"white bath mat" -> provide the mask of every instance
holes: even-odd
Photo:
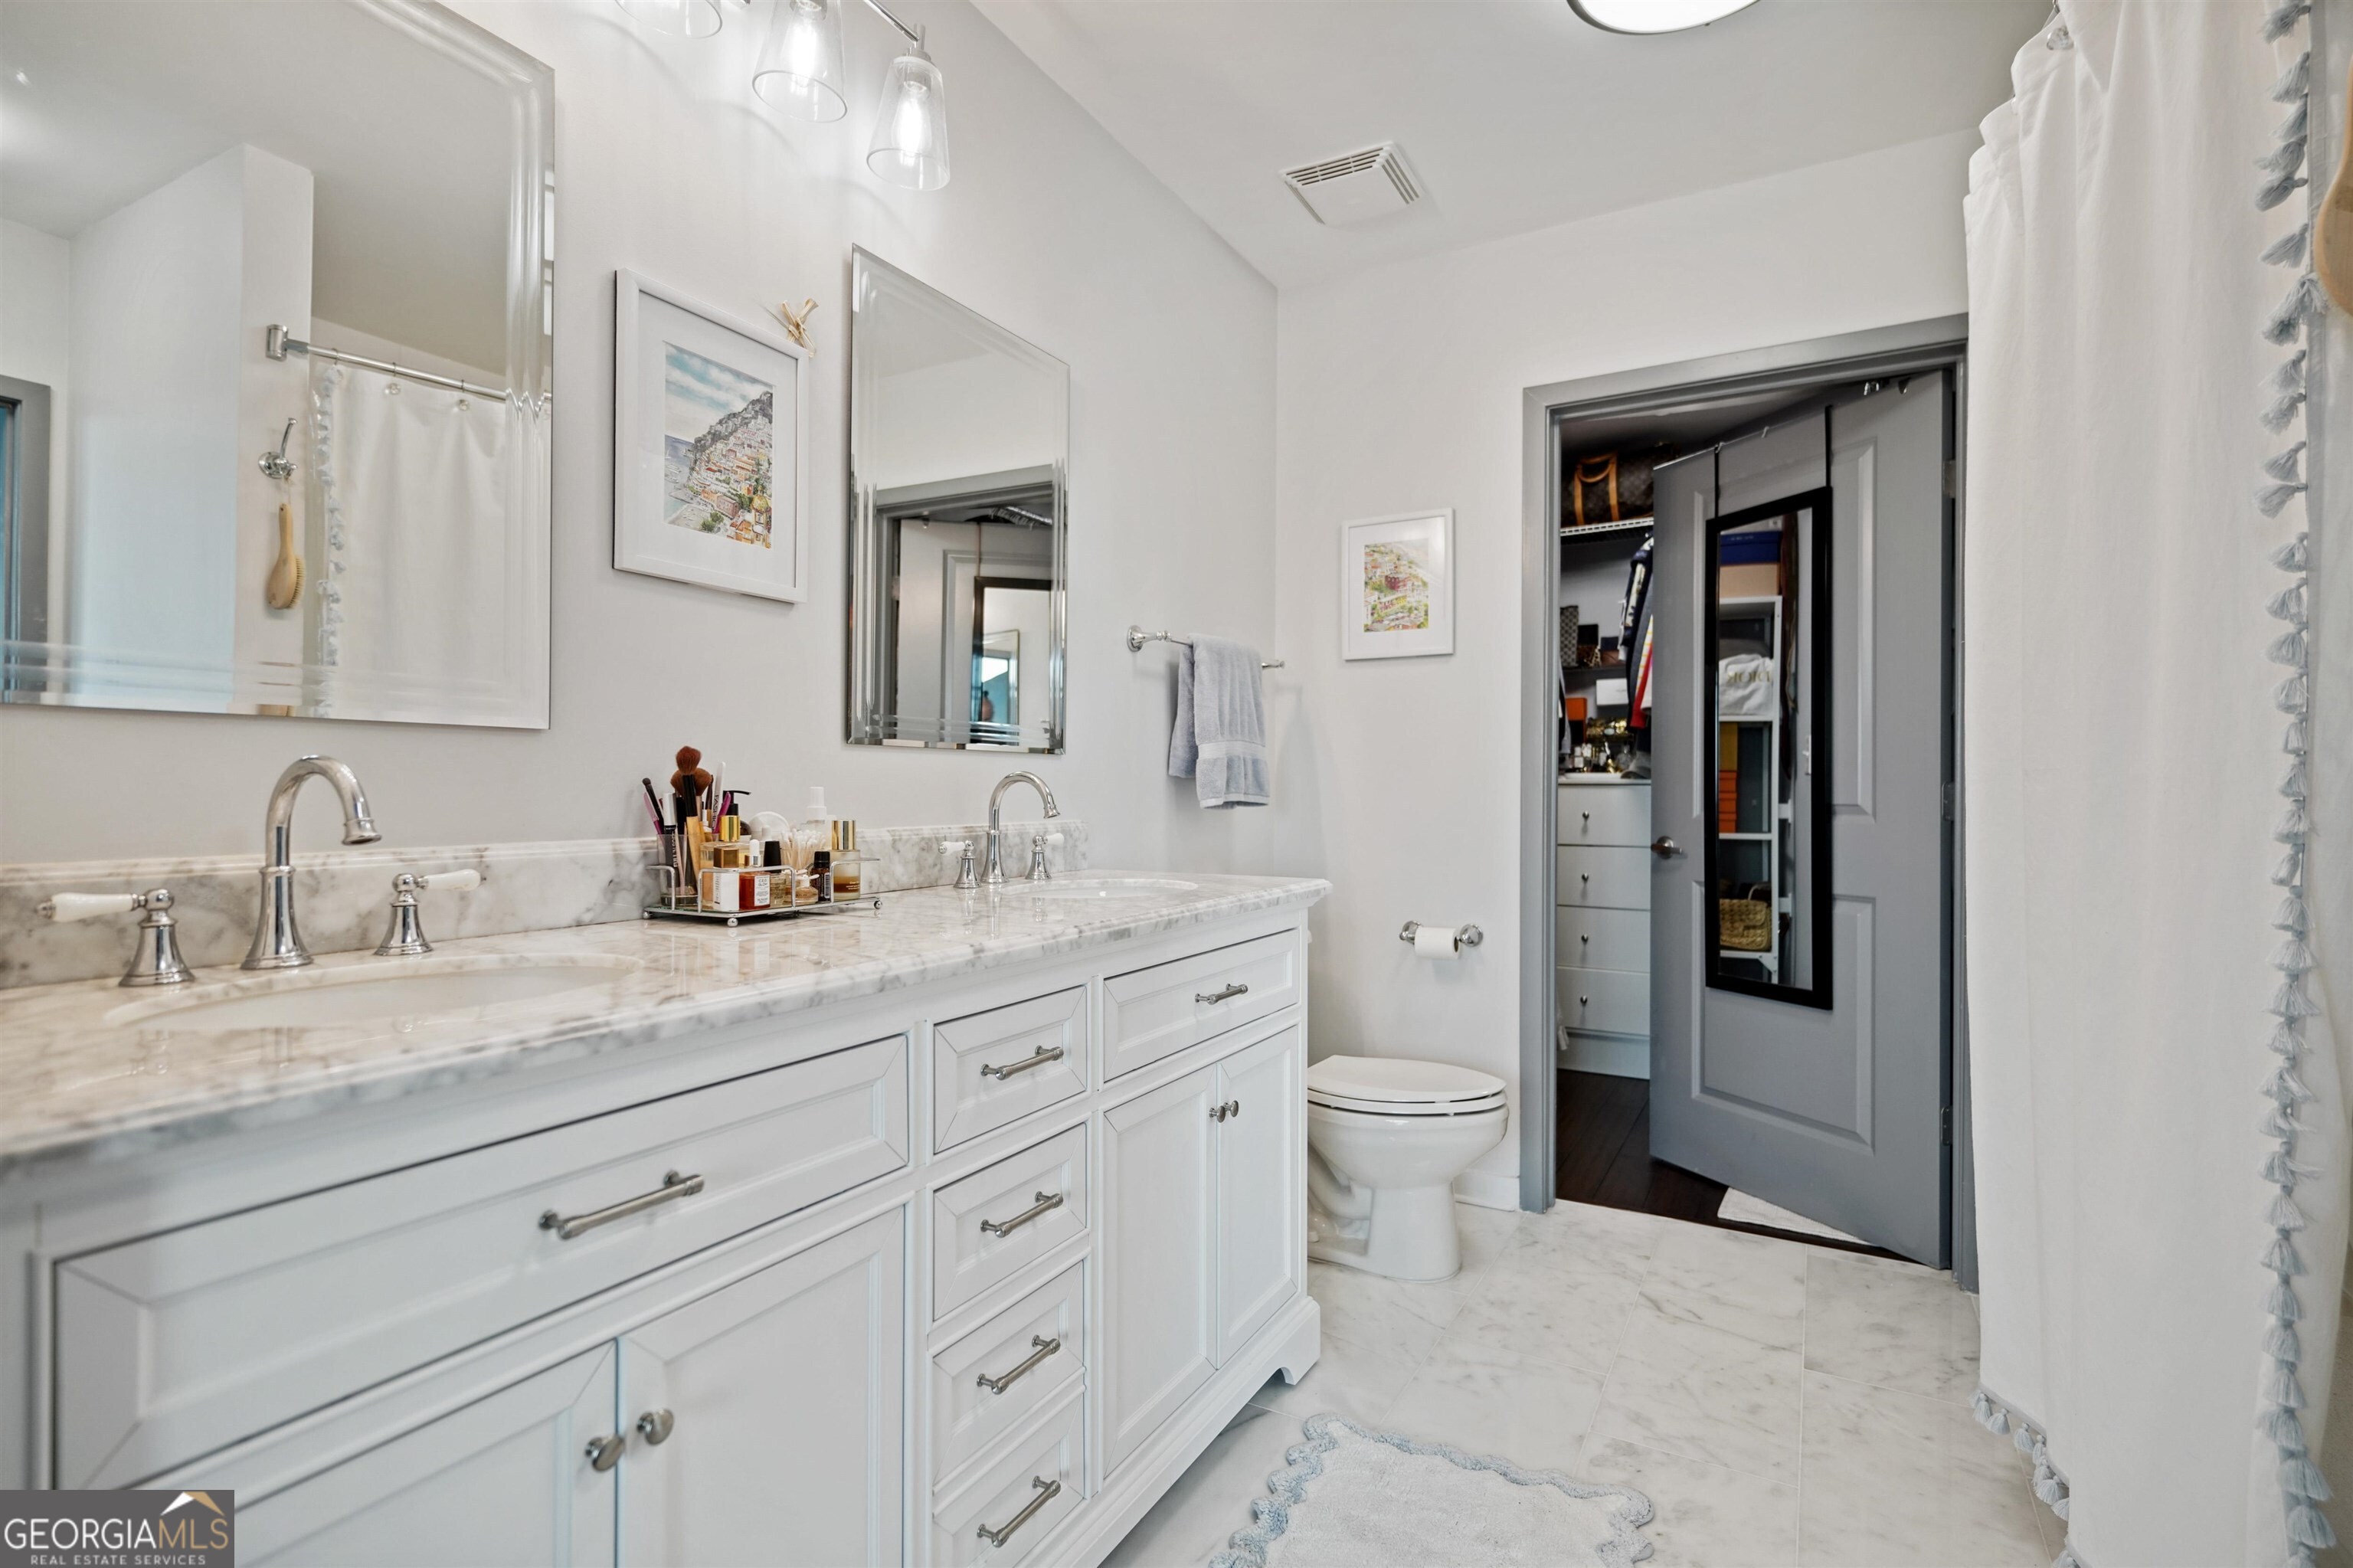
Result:
[[[1628,1487],[1583,1485],[1558,1472],[1525,1470],[1512,1463],[1393,1434],[1368,1431],[1336,1414],[1318,1414],[1305,1422],[1305,1441],[1285,1453],[1286,1467],[1268,1479],[1269,1495],[1251,1503],[1254,1527],[1236,1533],[1208,1568],[1621,1568],[1650,1555],[1651,1546],[1637,1529],[1653,1517],[1649,1499]]]
[[[1719,1219],[1820,1237],[1862,1245],[1869,1245],[1857,1237],[1736,1190],[1728,1190],[1718,1209]]]

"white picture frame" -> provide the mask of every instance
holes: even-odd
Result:
[[[1450,508],[1350,522],[1343,525],[1339,580],[1343,660],[1448,655],[1454,652],[1455,574],[1453,547],[1454,514]]]
[[[808,593],[807,415],[807,352],[778,329],[747,323],[625,270],[616,272],[613,563],[616,569],[785,602],[801,602]],[[683,474],[675,465],[690,450],[695,453]],[[756,410],[764,397],[768,406],[765,421]]]

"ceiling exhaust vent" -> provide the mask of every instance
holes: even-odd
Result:
[[[1421,199],[1420,189],[1399,148],[1391,142],[1376,147],[1285,171],[1282,176],[1289,187],[1322,223],[1335,226],[1357,223],[1400,211]]]

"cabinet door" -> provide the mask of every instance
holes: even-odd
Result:
[[[670,1312],[621,1339],[621,1414],[629,1446],[620,1467],[621,1562],[639,1568],[881,1564],[902,1560],[903,1366],[906,1329],[904,1210],[893,1210]]]
[[[615,1471],[596,1472],[586,1457],[588,1442],[616,1431],[616,1353],[608,1343],[495,1393],[237,1511],[238,1556],[248,1563],[380,1565],[399,1568],[419,1563],[610,1568],[615,1557]]]
[[[1105,1472],[1110,1473],[1211,1376],[1217,1364],[1216,1303],[1216,1067],[1206,1067],[1104,1112],[1101,1250],[1103,1262],[1103,1338],[1097,1359],[1103,1388]]]
[[[1221,1062],[1214,1097],[1227,1114],[1217,1125],[1219,1209],[1218,1359],[1220,1364],[1301,1290],[1303,1264],[1303,1092],[1298,1030],[1288,1029]]]

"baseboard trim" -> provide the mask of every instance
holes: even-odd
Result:
[[[1557,1054],[1557,1065],[1562,1068],[1648,1081],[1651,1075],[1651,1042],[1646,1036],[1595,1035],[1563,1032]]]
[[[1493,1209],[1517,1211],[1520,1206],[1520,1181],[1518,1175],[1472,1171],[1458,1176],[1453,1182],[1454,1194],[1458,1201]]]

